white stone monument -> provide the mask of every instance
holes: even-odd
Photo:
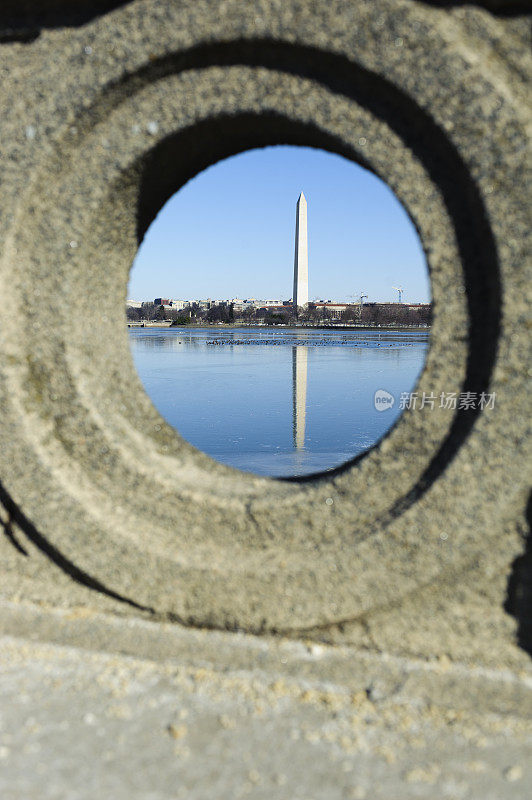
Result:
[[[293,300],[294,309],[297,314],[298,307],[304,307],[308,305],[308,253],[307,230],[307,204],[305,196],[302,192],[298,199],[296,209],[295,255],[294,262],[294,277]]]

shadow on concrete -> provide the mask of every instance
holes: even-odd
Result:
[[[32,522],[27,518],[0,483],[0,503],[7,513],[7,522],[1,522],[5,535],[13,546],[21,555],[28,557],[29,553],[16,537],[13,529],[14,525],[43,553],[64,572],[70,576],[74,581],[88,588],[99,592],[139,610],[154,614],[153,610],[113,591],[78,567],[41,534]]]
[[[452,10],[453,8],[467,6],[478,6],[487,10],[499,16],[516,16],[526,14],[530,12],[530,0],[416,0],[416,2],[441,8],[443,10]]]
[[[2,0],[0,7],[0,43],[21,42],[30,42],[35,40],[44,28],[67,27],[78,27],[107,12],[126,4],[132,0],[73,0]]]
[[[526,512],[527,529],[525,540],[525,550],[523,554],[515,559],[512,566],[512,571],[508,582],[507,597],[504,607],[507,612],[516,618],[518,623],[517,638],[519,646],[532,656],[532,491],[529,496]]]

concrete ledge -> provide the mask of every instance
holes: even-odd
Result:
[[[310,640],[305,642],[212,631],[200,631],[173,624],[105,615],[84,607],[65,610],[40,608],[29,604],[1,602],[0,607],[0,635],[32,641],[185,666],[208,667],[220,672],[247,673],[264,678],[281,676],[295,685],[318,684],[324,689],[335,687],[346,694],[364,692],[382,700],[393,698],[395,702],[436,706],[442,709],[463,709],[477,715],[489,714],[506,715],[532,719],[532,673],[474,667],[452,662],[447,658],[431,660],[409,659],[342,646],[330,646]]]
[[[48,800],[59,796],[85,800],[97,794],[122,800],[215,797],[228,800],[241,796],[265,800],[311,797],[315,800],[403,800],[430,797],[482,800],[528,800],[532,784],[530,758],[530,680],[498,670],[472,670],[442,661],[430,664],[308,643],[261,639],[242,634],[201,631],[92,614],[83,608],[62,612],[4,603],[0,607],[0,684],[4,729],[0,731],[0,793],[10,800]]]

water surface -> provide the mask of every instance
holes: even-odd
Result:
[[[423,365],[428,344],[428,331],[363,331],[209,327],[189,329],[130,328],[129,333],[134,362],[148,394],[161,415],[188,441],[218,461],[240,469],[268,476],[303,475],[332,468],[368,449],[379,440],[400,414],[399,395],[412,390]],[[395,397],[394,407],[385,411],[376,411],[374,397],[376,390],[385,390]]]

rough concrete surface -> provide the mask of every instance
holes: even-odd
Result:
[[[526,675],[530,676],[532,558],[527,513],[529,490],[530,239],[529,226],[529,22],[522,2],[445,2],[438,0],[146,0],[85,2],[8,0],[0,8],[0,171],[0,488],[2,629],[6,632],[3,684],[14,699],[25,682],[38,729],[14,734],[26,707],[15,699],[7,708],[5,791],[13,797],[36,796],[45,773],[48,796],[87,797],[100,780],[109,797],[130,786],[132,753],[139,752],[138,796],[269,796],[523,797],[531,793],[525,755]],[[417,392],[495,392],[495,408],[481,411],[412,410],[365,456],[327,473],[300,480],[264,479],[219,465],[183,441],[155,411],[136,376],[121,315],[130,265],[147,228],[166,199],[202,168],[242,150],[280,142],[322,147],[359,162],[383,178],[406,207],[421,237],[430,273],[435,315],[427,360]],[[311,693],[330,680],[343,701],[301,702],[307,676],[301,658],[290,675],[291,689],[281,702],[251,658],[240,668],[243,643],[260,653],[295,652],[312,641],[343,667],[311,677]],[[97,680],[114,651],[106,637],[126,631],[176,631],[181,661],[128,645],[116,662],[133,692],[123,719],[108,714],[109,686]],[[371,673],[398,663],[421,665],[402,694],[372,692]],[[185,655],[201,641],[216,664],[199,686],[188,673],[202,666]],[[422,740],[419,763],[413,742],[399,742],[407,707]],[[419,692],[440,664],[448,665],[452,680],[431,679],[428,707]],[[237,716],[234,728],[215,727],[218,715]],[[258,724],[250,709],[259,699],[266,711]],[[449,724],[446,708],[468,721]],[[66,737],[73,756],[60,758]],[[172,768],[184,779],[172,789]],[[361,683],[348,689],[353,668]],[[109,770],[92,768],[108,756]],[[182,706],[194,724],[175,715]],[[353,706],[347,695],[365,690]],[[99,620],[86,628],[83,613]]]
[[[0,659],[2,718],[0,730],[0,792],[6,800],[42,798],[227,798],[244,797],[300,800],[436,798],[529,798],[532,784],[532,681],[523,675],[459,667],[444,659],[430,663],[375,655],[317,644],[193,630],[130,619],[107,618],[83,608],[60,612],[4,603],[0,610],[4,631]]]

